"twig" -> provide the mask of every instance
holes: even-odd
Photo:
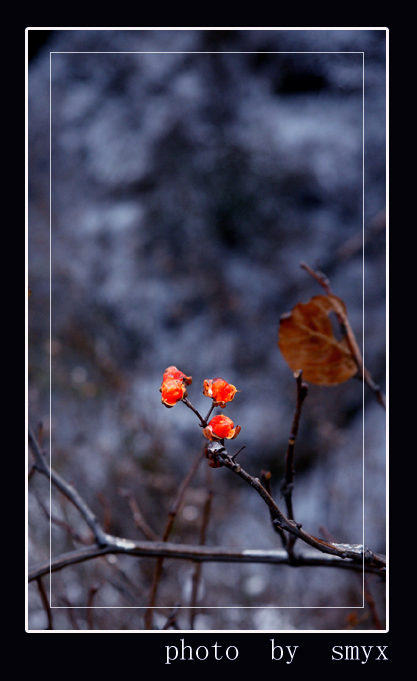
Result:
[[[38,424],[37,437],[38,442],[41,449],[43,450],[43,446],[44,430],[43,423],[41,420]]]
[[[214,399],[209,410],[204,420],[204,421],[207,426],[209,418],[213,410],[215,405],[214,404]]]
[[[111,527],[111,502],[107,498],[102,492],[98,492],[96,495],[97,500],[104,509],[103,515],[103,519],[102,524],[106,533],[110,531]]]
[[[379,629],[379,630],[383,629],[381,621],[378,615],[375,602],[373,597],[369,589],[367,580],[365,578],[364,583],[364,596],[370,610],[371,616],[375,629]]]
[[[268,471],[264,471],[262,470],[260,474],[260,478],[262,482],[264,487],[272,499],[271,480],[271,473]],[[282,541],[283,546],[286,547],[287,545],[287,537],[284,531],[274,523],[274,516],[270,508],[270,515],[273,528],[280,536]]]
[[[47,630],[53,630],[52,614],[47,595],[46,591],[43,584],[40,576],[36,578],[36,579],[41,598],[43,606],[45,610],[47,617],[48,625]]]
[[[244,449],[245,449],[246,445],[244,445],[231,457],[233,461],[235,461],[239,453]],[[224,440],[223,441],[224,443]]]
[[[93,604],[94,598],[100,588],[104,585],[104,581],[103,581],[95,585],[94,585],[89,589],[87,601],[87,612],[86,614],[88,627],[91,631],[94,628],[93,623]]]
[[[119,494],[128,500],[129,506],[130,507],[135,525],[143,534],[147,538],[152,541],[158,541],[159,539],[158,535],[153,531],[146,521],[142,514],[131,490],[129,489],[119,488]]]
[[[190,401],[185,397],[183,397],[181,401],[196,414],[197,417],[199,418],[201,427],[206,427],[207,425],[206,419],[204,419],[194,407]]]
[[[173,525],[178,512],[183,500],[185,492],[194,477],[201,462],[204,456],[204,449],[196,457],[187,475],[184,479],[178,490],[177,495],[171,507],[168,519],[163,536],[162,541],[167,542],[172,530]],[[153,625],[153,612],[155,605],[157,592],[162,572],[163,562],[163,557],[158,559],[155,569],[150,593],[148,609],[145,613],[144,617],[145,629],[152,629]]]
[[[308,272],[324,289],[328,295],[333,295],[333,294],[330,288],[330,283],[326,276],[321,272],[315,271],[311,268],[304,262],[300,264],[300,267]]]
[[[302,371],[298,371],[294,375],[297,387],[297,398],[295,411],[285,459],[285,474],[281,489],[283,495],[286,503],[288,519],[292,520],[294,519],[292,503],[292,496],[294,473],[294,450],[297,437],[302,406],[308,391],[308,385],[302,381]]]
[[[294,473],[294,455],[295,445],[297,437],[302,406],[308,392],[308,384],[302,381],[302,371],[300,370],[293,374],[296,380],[297,392],[297,397],[295,410],[285,460],[285,474],[281,489],[283,495],[286,503],[287,513],[287,519],[294,520],[292,501],[292,497]],[[287,544],[287,550],[291,553],[296,540],[295,535],[291,535]]]
[[[83,537],[76,532],[73,527],[66,522],[52,515],[37,492],[35,492],[36,499],[40,507],[48,520],[53,523],[65,530],[71,537],[74,541],[82,544],[87,545],[90,543],[90,540],[85,537]]]
[[[334,538],[333,536],[325,526],[321,525],[318,527],[319,531],[322,535],[324,539],[328,540],[330,542],[334,542]]]
[[[107,535],[100,525],[95,515],[88,506],[72,485],[70,485],[53,469],[49,467],[43,454],[30,428],[29,429],[29,443],[35,458],[35,465],[37,470],[50,479],[53,484],[71,501],[81,514],[85,521],[92,531],[96,541],[99,546],[105,546],[107,543]]]
[[[190,629],[193,630],[195,618],[197,614],[196,607],[202,567],[201,563],[197,563],[194,569],[192,580],[192,592],[190,602]],[[204,508],[199,540],[200,547],[205,544],[207,530],[211,509],[213,495],[213,491],[210,486],[209,486],[205,503]],[[209,485],[211,482],[211,469],[207,466],[207,476],[210,476]]]
[[[336,260],[346,260],[354,256],[358,251],[362,249],[366,242],[367,242],[374,237],[381,231],[386,229],[386,210],[383,209],[374,217],[364,232],[362,230],[349,239],[337,249],[335,256]]]
[[[375,384],[369,371],[364,366],[362,356],[355,337],[344,309],[340,306],[335,312],[346,338],[350,351],[358,369],[359,375],[373,392],[379,404],[386,410],[385,396],[378,385]],[[305,263],[301,263],[301,268],[305,269],[324,289],[329,296],[335,296],[330,288],[330,282],[323,273],[315,271]]]
[[[306,550],[298,556],[296,563],[290,560],[287,552],[282,550],[270,550],[248,549],[240,551],[235,551],[220,547],[195,546],[165,542],[141,542],[113,537],[115,543],[110,543],[104,547],[99,547],[95,544],[62,554],[47,562],[31,569],[28,574],[28,581],[30,582],[46,574],[58,571],[66,567],[110,554],[120,554],[141,557],[180,559],[201,562],[252,563],[313,567],[336,567],[361,572],[363,567],[359,558],[365,552],[358,548],[354,554],[356,559],[342,559],[339,553],[329,554],[313,552]],[[364,570],[368,573],[384,574],[385,558],[372,553],[375,562],[369,564],[365,561]]]
[[[75,615],[75,609],[74,607],[67,597],[63,596],[59,597],[59,601],[63,603],[67,608],[67,615],[74,630],[79,630],[80,628],[77,619]]]

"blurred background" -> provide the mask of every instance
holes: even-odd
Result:
[[[230,454],[246,444],[239,461],[252,476],[269,469],[275,501],[284,509],[279,489],[296,396],[294,377],[276,345],[280,315],[323,291],[299,266],[302,261],[327,273],[334,293],[343,298],[368,370],[385,390],[385,30],[272,31],[268,30],[92,31],[29,31],[29,422],[34,429],[41,421],[46,451],[52,434],[52,466],[78,489],[111,534],[134,539],[145,538],[135,525],[126,493],[131,493],[154,533],[161,538],[172,501],[203,441],[196,417],[182,403],[170,410],[161,405],[159,389],[165,368],[173,364],[194,378],[187,395],[203,415],[211,404],[202,394],[203,379],[221,376],[241,390],[224,412],[243,429],[229,447]],[[295,458],[294,513],[307,531],[319,537],[325,530],[339,542],[362,543],[375,551],[385,553],[385,414],[371,392],[354,379],[332,389],[311,385],[303,410]],[[374,629],[376,615],[384,625],[384,583],[372,575],[365,584],[374,608],[362,608],[362,576],[340,570],[212,563],[203,565],[196,630]],[[51,601],[56,629],[142,629],[155,561],[119,556],[98,559],[53,573]],[[206,544],[241,549],[280,549],[280,539],[271,527],[266,506],[254,491],[226,469],[209,470],[204,462],[185,498],[170,540],[197,545],[208,484],[214,492]],[[49,559],[48,481],[35,474],[29,482],[29,567]],[[166,560],[157,600],[156,627],[162,628],[174,604],[189,605],[193,570],[191,563]],[[88,538],[87,527],[69,503],[53,490],[51,513]],[[46,618],[35,582],[29,586],[29,629],[46,629]],[[80,546],[62,526],[52,523],[52,556]],[[365,224],[363,260],[363,60],[364,51]],[[51,91],[51,244],[49,229],[50,80]],[[176,622],[181,629],[189,629],[189,612],[181,609]],[[85,610],[95,586],[94,611]],[[49,280],[50,252],[52,277],[51,299]]]

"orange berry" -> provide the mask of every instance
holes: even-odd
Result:
[[[214,379],[204,380],[203,394],[208,397],[212,398],[215,406],[225,407],[227,402],[229,402],[233,400],[237,390],[235,386],[226,382],[224,379],[219,377]]]
[[[235,427],[233,421],[229,418],[222,415],[213,417],[207,427],[203,430],[203,434],[208,440],[219,439],[233,439],[237,436],[241,429],[240,425]]]
[[[162,397],[161,401],[165,406],[169,407],[173,407],[179,401],[183,399],[187,394],[186,388],[182,380],[168,379],[162,383],[160,390]]]
[[[183,381],[185,385],[190,385],[192,382],[192,377],[188,377],[174,366],[169,366],[165,371],[163,375],[163,382],[171,379]]]

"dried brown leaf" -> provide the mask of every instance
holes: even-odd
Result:
[[[332,386],[346,381],[358,372],[358,367],[353,356],[346,336],[339,340],[335,337],[329,315],[334,312],[339,318],[347,319],[346,306],[341,299],[333,295],[319,296],[314,296],[308,303],[298,303],[291,312],[282,316],[280,322],[278,345],[287,363],[294,372],[301,369],[305,380],[315,384]]]

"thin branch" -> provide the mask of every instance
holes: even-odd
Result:
[[[186,477],[185,477],[178,490],[177,495],[171,507],[168,519],[163,536],[162,541],[167,542],[172,530],[174,522],[183,500],[185,492],[194,477],[201,462],[204,456],[204,449],[196,457]],[[153,612],[155,605],[158,588],[162,572],[163,564],[163,557],[158,559],[155,569],[150,593],[148,609],[145,613],[144,617],[145,629],[152,629],[153,625]],[[183,402],[187,399],[183,397]]]
[[[235,461],[240,452],[244,449],[245,449],[246,445],[244,445],[231,457],[233,461]],[[223,441],[224,443],[224,440]]]
[[[320,533],[322,534],[323,538],[331,542],[334,542],[334,538],[333,536],[325,526],[321,525],[318,527]]]
[[[91,510],[83,499],[78,493],[73,486],[68,484],[58,473],[47,464],[46,459],[37,442],[30,428],[29,429],[29,443],[35,458],[35,465],[37,470],[50,479],[53,484],[71,501],[81,514],[85,521],[92,531],[98,545],[104,547],[107,543],[107,535],[100,525],[96,516]]]
[[[141,542],[113,537],[114,543],[110,543],[104,547],[99,547],[95,544],[60,555],[49,561],[30,570],[28,574],[29,582],[49,573],[58,571],[68,566],[88,561],[92,559],[110,554],[120,554],[141,557],[180,559],[201,562],[262,563],[294,566],[295,562],[290,560],[287,552],[282,550],[270,550],[248,549],[240,551],[235,551],[220,547],[195,546],[164,542]],[[307,550],[297,556],[296,566],[313,567],[335,567],[362,572],[362,563],[351,559],[343,559],[338,555],[319,554]],[[375,562],[368,565],[365,561],[364,569],[366,573],[384,574],[385,561],[384,557],[373,554]]]
[[[59,602],[63,603],[67,608],[67,609],[66,613],[74,630],[79,630],[80,628],[77,619],[75,615],[75,608],[66,596],[62,596],[59,598]]]
[[[120,562],[119,562],[114,554],[106,560],[107,567],[125,582],[128,588],[123,590],[123,596],[131,600],[137,599],[142,597],[142,593],[138,586],[131,579],[126,573],[124,569],[120,566]],[[107,582],[114,585],[116,582],[109,578],[108,577]],[[132,596],[129,589],[135,594]],[[114,587],[118,589],[119,585]]]
[[[192,592],[190,602],[190,606],[191,610],[190,615],[190,629],[193,630],[195,618],[197,614],[196,607],[199,587],[200,583],[202,566],[201,563],[197,563],[194,569],[192,580]],[[202,524],[201,525],[199,541],[200,546],[205,545],[207,529],[211,510],[213,491],[210,486],[209,486],[203,512]],[[207,466],[207,474],[211,477],[211,469]],[[209,483],[210,485],[211,480],[210,478]]]
[[[207,426],[209,419],[209,418],[213,410],[215,405],[214,404],[214,400],[213,400],[210,408],[204,420],[204,421]],[[206,427],[205,425],[204,427]]]
[[[94,598],[97,593],[104,584],[105,582],[103,581],[95,585],[94,585],[89,589],[87,601],[87,610],[86,614],[88,627],[90,630],[94,630],[93,619],[93,606]]]
[[[111,527],[111,502],[107,498],[102,492],[98,492],[96,495],[97,500],[104,509],[103,516],[102,524],[106,533],[110,531]]]
[[[350,351],[358,369],[359,375],[373,392],[379,404],[386,410],[385,396],[378,385],[375,384],[369,371],[364,366],[360,350],[346,314],[341,307],[336,313],[339,322],[345,335]],[[301,267],[309,273],[324,289],[328,295],[335,296],[330,288],[330,282],[323,273],[315,271],[305,263],[301,263]]]
[[[316,272],[304,262],[300,264],[300,267],[308,272],[319,284],[319,285],[323,287],[327,295],[333,295],[333,294],[330,288],[330,283],[326,276],[321,272]]]
[[[148,524],[142,514],[131,490],[129,489],[120,488],[118,491],[121,496],[127,499],[133,518],[135,525],[143,534],[146,538],[152,541],[158,541],[159,539],[158,535],[156,534]]]
[[[185,397],[183,397],[181,401],[196,414],[197,417],[199,418],[201,427],[203,427],[203,428],[207,426],[207,422],[206,421],[199,413],[194,407],[190,401]]]
[[[265,471],[261,470],[260,477],[263,485],[266,490],[272,499],[271,480],[271,474],[269,471]],[[280,536],[282,541],[283,546],[286,547],[288,541],[287,536],[283,530],[274,523],[274,515],[270,508],[270,515],[273,528]]]
[[[43,423],[41,420],[38,424],[37,436],[37,440],[41,449],[42,450],[43,450],[43,446],[44,432]]]
[[[36,579],[41,598],[43,606],[45,610],[47,617],[48,625],[47,630],[53,630],[52,614],[49,602],[45,588],[43,584],[40,575]]]
[[[369,589],[368,581],[367,578],[364,582],[364,596],[369,608],[371,615],[372,620],[375,628],[380,630],[384,628],[383,627],[377,611],[375,601]]]
[[[308,384],[302,381],[302,371],[300,370],[293,374],[296,380],[297,394],[296,405],[285,460],[285,473],[283,482],[281,487],[281,491],[284,497],[286,505],[288,519],[294,520],[294,516],[292,502],[292,497],[294,474],[294,455],[295,445],[297,437],[302,406],[307,395],[308,391]],[[287,545],[287,549],[291,555],[296,539],[295,535],[290,535]]]
[[[292,496],[294,473],[294,450],[297,437],[302,406],[308,391],[308,385],[302,381],[302,371],[298,371],[294,375],[297,387],[297,395],[296,406],[292,424],[291,432],[289,437],[288,446],[285,459],[285,474],[281,490],[286,502],[287,512],[288,519],[293,520],[294,519],[292,503]]]
[[[374,217],[367,228],[356,233],[336,250],[335,259],[343,261],[352,257],[363,248],[364,244],[376,236],[381,231],[386,229],[386,210],[384,208]]]
[[[52,515],[37,492],[35,492],[36,499],[40,507],[48,520],[52,523],[65,530],[74,541],[88,546],[91,540],[78,534],[74,528],[66,522]]]

